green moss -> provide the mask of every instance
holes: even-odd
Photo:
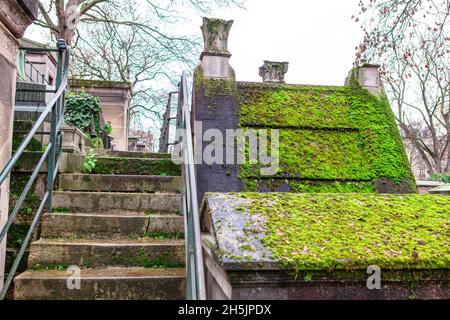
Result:
[[[35,264],[28,269],[31,271],[50,270],[60,271],[64,271],[68,269],[70,266],[70,264],[51,264],[45,265],[39,264]]]
[[[273,192],[282,189],[298,193],[375,193],[375,184],[371,181],[361,181],[357,182],[351,181],[339,181],[317,180],[282,179],[270,179],[258,180],[258,178],[254,178],[254,180],[246,179],[246,189],[251,192],[262,191],[268,191]]]
[[[38,209],[42,199],[35,195],[34,191],[36,186],[36,182],[35,182],[26,197],[25,200],[20,209],[18,215],[19,220],[31,221]],[[30,178],[31,174],[23,173],[14,173],[11,175],[10,186],[10,212],[12,211],[16,203],[24,189]]]
[[[286,269],[298,271],[307,270],[344,270],[365,269],[372,264],[384,269],[400,270],[405,269],[450,269],[450,198],[430,195],[402,195],[342,194],[293,194],[289,193],[255,194],[241,194],[241,197],[253,200],[245,207],[251,216],[256,215],[265,217],[261,232],[265,235],[262,239],[263,244],[269,248]]]
[[[23,244],[30,227],[30,225],[25,223],[15,223],[17,224],[12,224],[9,230],[8,229],[7,240],[7,246],[8,248],[12,248],[19,249]]]
[[[207,40],[206,49],[207,52],[214,52],[223,53],[223,50],[220,50],[214,46],[215,37],[216,37],[219,31],[220,26],[223,25],[226,30],[227,28],[227,33],[229,32],[229,28],[232,26],[228,24],[226,20],[214,18],[209,18],[208,20],[207,27],[208,33],[209,31],[209,36]]]
[[[144,236],[145,238],[149,238],[159,240],[175,240],[184,239],[184,235],[183,233],[175,232],[146,232]]]
[[[149,175],[172,176],[181,176],[181,170],[180,166],[173,163],[171,159],[158,159],[154,160],[150,159],[146,159],[131,161],[127,158],[120,158],[98,158],[95,167],[92,172],[94,174],[128,174]]]
[[[195,86],[198,91],[201,87],[204,91],[205,98],[207,103],[207,107],[210,112],[219,109],[219,104],[216,97],[221,97],[236,96],[237,92],[237,84],[235,80],[222,79],[212,78],[204,78],[201,68],[197,68],[195,75]]]
[[[72,79],[69,80],[69,85],[72,90],[78,88],[88,89],[91,88],[126,88],[131,90],[132,86],[130,82],[109,81],[97,80]]]
[[[66,208],[52,208],[52,212],[55,213],[70,213],[71,211],[70,209]]]
[[[280,130],[280,171],[277,176],[291,179],[322,180],[331,180],[339,183],[356,182],[372,182],[373,186],[364,190],[375,192],[374,184],[378,178],[386,178],[398,184],[409,181],[413,193],[416,189],[414,179],[387,97],[376,97],[353,82],[351,86],[335,87],[261,84],[251,83],[239,83],[238,87],[240,106],[240,128],[272,128]],[[261,165],[246,163],[242,168],[242,177],[249,191],[258,190],[264,182],[264,178],[259,173]],[[310,190],[299,188],[303,192],[321,191],[319,186]],[[336,191],[343,192],[345,188],[338,187]],[[348,191],[353,192],[351,187]]]
[[[375,193],[375,185],[371,182],[352,182],[324,181],[291,181],[289,185],[290,185],[290,189],[294,192],[303,193]]]
[[[17,150],[20,145],[23,141],[27,134],[32,128],[35,122],[28,120],[14,120],[14,127],[12,147],[13,151]],[[41,143],[37,139],[32,139],[24,151],[42,151],[43,147]]]
[[[149,258],[148,253],[143,249],[137,256],[133,256],[127,257],[121,256],[116,258],[116,262],[120,265],[131,267],[154,268],[161,268],[165,269],[174,268],[178,268],[185,267],[183,263],[174,262],[172,258],[173,255],[172,252],[167,252],[163,255],[159,257],[153,259]]]
[[[41,143],[35,139],[31,139],[30,143],[28,145],[25,150],[26,151],[42,151],[43,147]],[[18,134],[14,134],[13,137],[12,150],[17,150],[22,142],[25,136],[25,135]]]

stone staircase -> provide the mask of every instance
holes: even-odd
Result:
[[[179,215],[181,182],[180,169],[171,162],[168,155],[119,152],[111,152],[98,159],[94,174],[61,174],[59,178],[59,190],[54,192],[53,201],[54,213],[44,215],[41,230],[41,238],[31,244],[28,262],[29,269],[15,278],[14,299],[185,299],[184,242],[183,238],[184,228],[183,218]],[[67,270],[69,266],[79,266],[81,270],[81,289],[68,289],[67,281],[70,274]]]

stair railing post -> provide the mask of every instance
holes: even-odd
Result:
[[[58,134],[58,124],[61,116],[60,111],[62,110],[61,105],[64,95],[61,96],[52,108],[51,119],[50,144],[51,149],[49,154],[47,166],[47,190],[49,194],[47,201],[47,209],[50,214],[52,211],[52,202],[54,179],[55,166],[56,162],[56,157]],[[55,91],[58,91],[62,83],[63,78],[64,58],[64,54],[66,47],[66,41],[61,39],[57,41],[58,55],[58,63],[56,85]]]

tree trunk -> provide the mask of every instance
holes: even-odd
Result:
[[[412,133],[407,124],[403,123],[400,123],[400,126],[402,130],[403,130],[407,137],[411,137],[410,139],[414,147],[418,152],[422,160],[425,164],[427,168],[427,172],[430,176],[434,173],[433,166],[428,158],[426,153],[420,145]]]

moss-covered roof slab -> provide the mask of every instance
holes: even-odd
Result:
[[[372,264],[386,270],[443,270],[450,278],[450,197],[427,195],[330,194],[255,193],[207,194],[204,204],[203,217],[204,224],[212,236],[204,240],[215,251],[217,262],[228,270],[277,270],[281,269],[299,272],[310,270],[324,271],[343,270],[365,270]]]
[[[241,128],[280,129],[280,168],[274,179],[286,179],[290,192],[324,192],[331,191],[330,187],[316,182],[336,182],[341,185],[332,192],[346,191],[351,192],[360,189],[356,184],[361,183],[368,185],[362,189],[368,192],[375,192],[375,184],[382,178],[402,187],[377,187],[376,191],[380,193],[415,193],[416,189],[413,175],[395,121],[388,99],[384,96],[376,97],[353,81],[348,86],[320,86],[238,82],[237,91],[239,106],[239,124]],[[259,165],[245,164],[242,169],[241,177],[246,183],[247,191],[279,191],[278,183],[268,182],[268,178],[259,176]],[[350,182],[354,184],[348,188],[342,185]],[[297,183],[303,186],[297,188]]]

